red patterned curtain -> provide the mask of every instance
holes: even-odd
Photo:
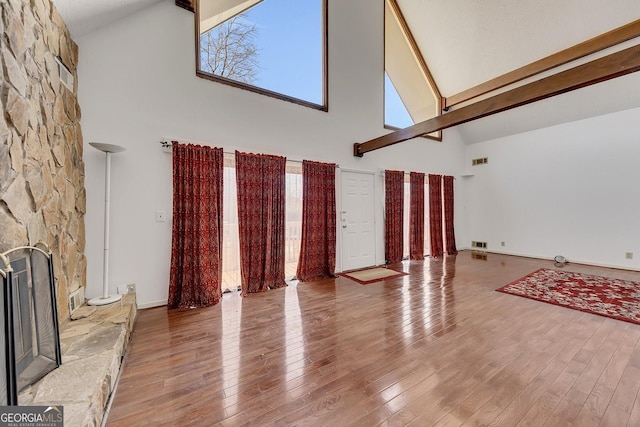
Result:
[[[440,175],[428,174],[429,194],[429,211],[431,248],[430,253],[432,257],[441,257],[443,254],[443,238],[442,215],[442,176]]]
[[[282,157],[260,154],[243,153],[236,151],[236,171],[241,272],[242,295],[286,286],[285,279],[285,187],[286,159]]]
[[[302,236],[299,261],[296,276],[301,281],[309,281],[325,277],[333,277],[335,269],[336,245],[336,210],[335,187],[335,164],[320,163],[304,160],[302,168],[303,191]]]
[[[404,191],[404,171],[399,171],[385,170],[385,254],[386,260],[389,264],[401,262],[403,254],[403,213]]]
[[[446,254],[456,254],[457,252],[455,241],[454,224],[454,176],[443,176],[443,191],[444,213],[445,244]]]
[[[410,172],[410,215],[409,224],[410,260],[424,260],[424,182],[425,174],[417,172]]]
[[[168,303],[169,308],[186,307],[204,307],[216,304],[221,300],[221,273],[222,269],[221,248],[222,244],[223,156],[223,149],[173,142],[173,221],[171,267]]]

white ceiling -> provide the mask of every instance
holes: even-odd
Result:
[[[443,96],[449,96],[537,60],[640,18],[640,1],[632,0],[520,0],[397,0],[425,59]]]
[[[397,0],[415,39],[443,96],[447,97],[520,67],[631,22],[640,18],[640,0],[609,0],[605,3],[600,0]],[[457,127],[464,141],[469,144],[640,106],[640,73],[633,74],[461,125]],[[636,39],[625,43],[626,47],[640,43]],[[559,69],[569,68],[577,64],[568,64]],[[586,58],[578,62],[584,62],[594,58]],[[604,52],[593,56],[602,56]]]
[[[640,18],[640,0],[634,0],[476,0],[397,0],[407,22],[443,96],[449,96],[578,43]],[[640,72],[620,78],[465,124],[457,127],[466,143],[472,143],[630,108],[640,107]],[[169,0],[53,0],[75,39],[155,3]],[[626,44],[639,44],[637,39]]]
[[[164,0],[52,0],[57,9],[63,18],[69,29],[73,39],[76,39],[97,29],[103,27],[128,15],[144,8],[152,4],[157,3]]]

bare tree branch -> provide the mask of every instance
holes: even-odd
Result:
[[[258,49],[255,42],[258,32],[256,25],[249,23],[246,19],[242,19],[242,15],[238,15],[213,28],[200,36],[200,64],[202,71],[246,83],[253,83],[256,79],[259,67],[258,60]]]

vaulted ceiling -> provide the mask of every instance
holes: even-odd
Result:
[[[408,24],[444,96],[449,96],[517,68],[640,18],[640,3],[636,0],[610,0],[605,3],[599,0],[446,0],[397,0]]]
[[[103,27],[128,15],[164,0],[57,0],[52,0],[70,30],[72,38],[76,39],[91,32]]]
[[[611,0],[605,4],[598,0],[490,0],[397,0],[443,97],[448,97],[471,87],[616,28],[640,18],[640,3],[636,0]],[[465,142],[472,143],[640,106],[640,72],[536,103],[464,124],[457,127]],[[640,40],[634,39],[619,46],[542,74],[548,75],[622,48],[639,44]]]
[[[610,0],[605,3],[599,0],[397,0],[404,16],[443,96],[450,96],[468,88],[640,18],[640,2],[636,0]],[[538,128],[640,106],[640,72],[546,100],[456,127],[467,144]],[[65,20],[74,38],[78,38],[136,11],[163,0],[53,0]],[[640,39],[627,41],[624,46],[637,45]],[[564,69],[576,64],[568,64]]]

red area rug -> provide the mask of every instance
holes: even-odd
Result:
[[[528,275],[496,290],[498,291],[524,297],[586,312],[629,322],[640,324],[640,283],[625,280],[581,274],[573,272],[544,269],[540,269]]]

